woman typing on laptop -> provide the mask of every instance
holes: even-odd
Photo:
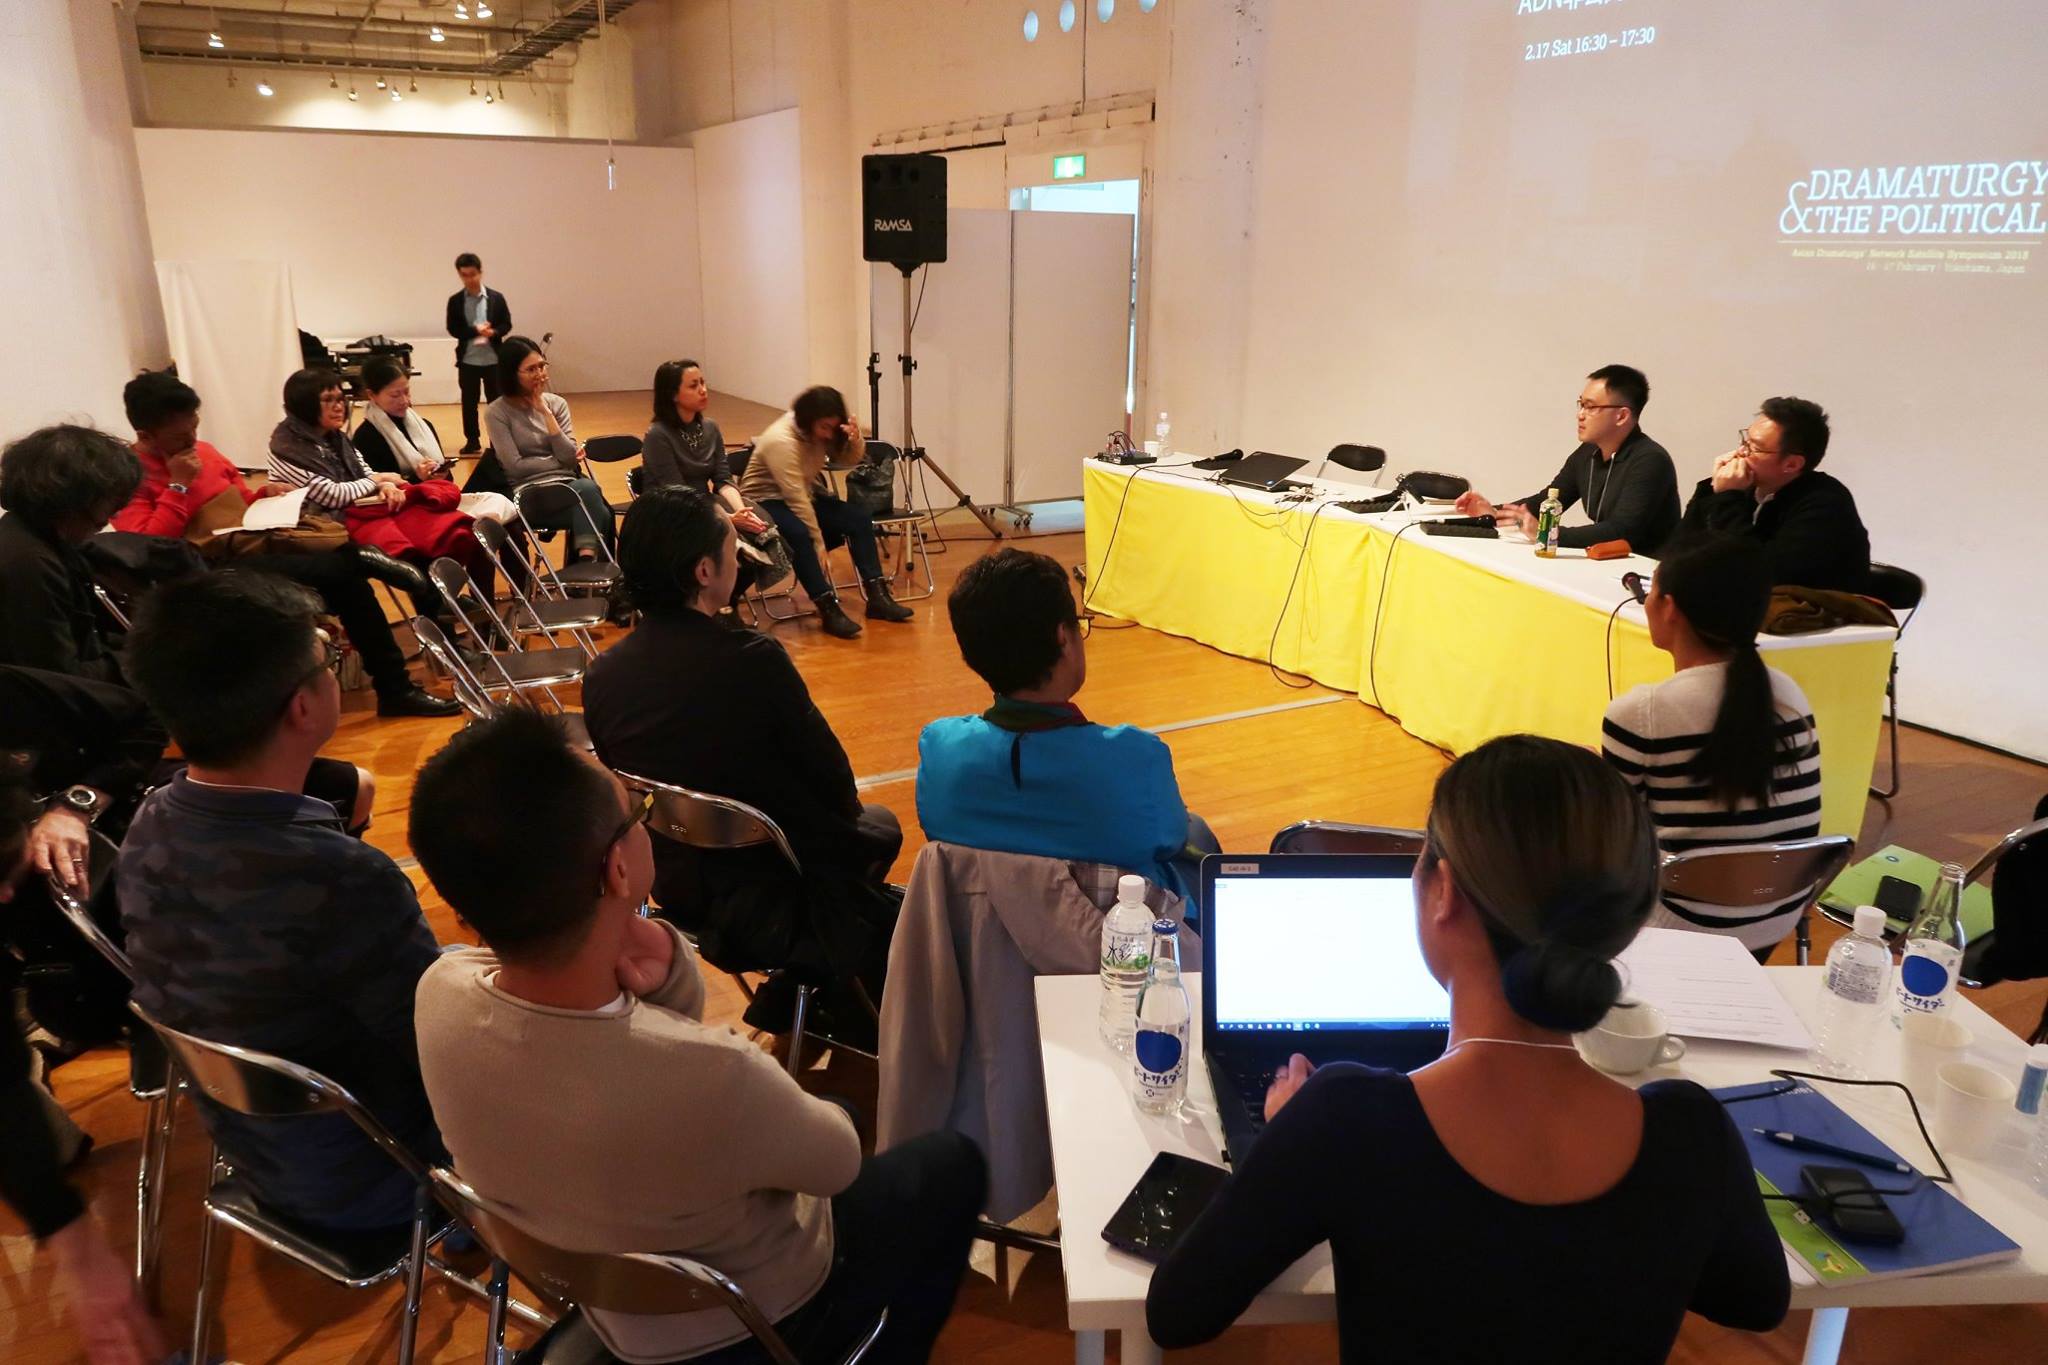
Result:
[[[1319,1242],[1331,1243],[1343,1360],[1663,1361],[1688,1309],[1730,1327],[1768,1331],[1786,1315],[1790,1290],[1782,1247],[1765,1213],[1743,1145],[1716,1100],[1690,1081],[1656,1081],[1635,1092],[1582,1062],[1569,1035],[1597,1023],[1622,993],[1610,959],[1636,936],[1658,895],[1656,834],[1643,807],[1620,777],[1589,751],[1529,735],[1494,740],[1455,762],[1440,776],[1414,884],[1420,943],[1427,965],[1451,996],[1449,1046],[1441,1059],[1408,1075],[1339,1062],[1314,1071],[1300,1055],[1275,1079],[1265,1103],[1269,1124],[1224,1189],[1154,1275],[1147,1303],[1149,1332],[1162,1347],[1187,1347],[1221,1334],[1268,1283]]]

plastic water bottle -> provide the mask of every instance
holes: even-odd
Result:
[[[1535,537],[1535,553],[1542,557],[1555,557],[1558,551],[1563,511],[1559,490],[1551,486],[1539,507],[1537,531]]]
[[[1964,940],[1959,920],[1964,871],[1958,863],[1943,863],[1931,898],[1906,931],[1904,952],[1899,967],[1896,996],[1896,1020],[1901,1023],[1907,1013],[1942,1013],[1949,1008],[1957,989]]]
[[[1105,917],[1101,936],[1100,967],[1102,990],[1098,1025],[1102,1039],[1120,1053],[1130,1050],[1137,998],[1146,983],[1150,961],[1152,916],[1144,900],[1146,884],[1142,877],[1127,874],[1119,879],[1118,900]]]
[[[1884,941],[1885,913],[1875,906],[1860,906],[1855,912],[1853,933],[1837,941],[1827,958],[1815,1032],[1817,1047],[1826,1070],[1840,1077],[1863,1079],[1875,1027],[1886,1014],[1892,975],[1891,951]]]
[[[1163,460],[1172,458],[1173,453],[1170,439],[1171,426],[1167,412],[1161,411],[1155,427],[1155,435],[1158,447],[1157,453],[1159,458]]]
[[[1137,1004],[1133,1052],[1134,1095],[1138,1108],[1144,1113],[1158,1115],[1178,1113],[1186,1090],[1190,1009],[1179,966],[1176,930],[1172,919],[1161,918],[1152,924],[1149,972]]]

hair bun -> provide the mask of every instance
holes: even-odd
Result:
[[[1516,1014],[1538,1027],[1567,1032],[1580,1032],[1595,1026],[1622,996],[1621,978],[1609,958],[1578,946],[1551,939],[1518,947],[1502,965],[1502,982],[1507,1001]]]

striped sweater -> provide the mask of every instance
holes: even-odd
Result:
[[[289,416],[274,429],[270,440],[268,472],[271,479],[291,488],[305,487],[309,504],[338,512],[357,501],[377,495],[377,485],[344,432],[323,431]]]
[[[1774,669],[1769,671],[1780,720],[1779,737],[1788,744],[1785,761],[1775,774],[1771,802],[1763,807],[1747,801],[1730,811],[1691,772],[1700,748],[1710,733],[1725,688],[1725,663],[1687,668],[1662,683],[1639,686],[1610,702],[1603,724],[1604,757],[1644,796],[1665,853],[1815,837],[1820,833],[1821,785],[1819,742],[1810,706],[1795,681]],[[1732,934],[1750,949],[1768,948],[1789,933],[1811,891],[1774,906],[1728,907],[1664,896],[1650,924]]]

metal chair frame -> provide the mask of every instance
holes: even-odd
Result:
[[[650,1315],[708,1311],[723,1308],[734,1315],[775,1365],[799,1365],[799,1360],[760,1308],[734,1279],[692,1257],[674,1254],[568,1251],[525,1230],[500,1206],[481,1195],[453,1172],[438,1166],[431,1171],[434,1193],[453,1214],[471,1228],[494,1255],[486,1365],[510,1365],[503,1338],[507,1272],[576,1308]],[[884,1309],[839,1365],[857,1365],[876,1343],[888,1320]],[[558,1327],[570,1331],[583,1325],[579,1317],[565,1315]],[[519,1358],[536,1358],[542,1353],[539,1345]]]
[[[1317,853],[1419,857],[1427,841],[1423,831],[1403,828],[1304,819],[1275,832],[1268,851],[1275,854]]]
[[[489,1288],[429,1254],[453,1224],[434,1230],[429,1227],[433,1180],[426,1165],[399,1141],[346,1088],[319,1073],[272,1054],[202,1039],[164,1025],[133,1001],[129,1009],[159,1038],[188,1083],[225,1108],[252,1117],[287,1118],[337,1113],[345,1116],[418,1184],[408,1250],[399,1260],[376,1274],[358,1279],[340,1278],[292,1243],[212,1202],[212,1189],[231,1169],[215,1149],[209,1164],[208,1194],[203,1200],[199,1268],[189,1360],[205,1361],[210,1330],[214,1223],[221,1223],[331,1281],[352,1288],[366,1288],[402,1275],[406,1285],[398,1355],[400,1365],[410,1365],[414,1357],[425,1272],[430,1268],[445,1279],[488,1301]],[[513,1303],[510,1309],[538,1327],[553,1325],[551,1319],[526,1305]]]
[[[622,577],[607,531],[597,525],[580,498],[565,487],[576,477],[564,474],[532,479],[513,488],[513,499],[530,533],[536,530],[527,504],[529,499],[551,489],[561,489],[570,509],[571,525],[567,533],[573,542],[576,518],[580,518],[597,540],[597,558],[582,565],[566,565],[563,571],[557,571],[536,537],[532,541],[536,565],[535,582],[541,593],[565,600],[571,596],[570,585],[589,588],[596,593],[607,593]],[[552,594],[544,584],[553,586]]]
[[[1903,637],[1903,632],[1924,601],[1926,581],[1918,575],[1894,565],[1872,564],[1872,569],[1883,569],[1910,575],[1918,585],[1918,593],[1900,621],[1893,655],[1890,661],[1886,690],[1887,707],[1885,725],[1889,740],[1889,785],[1881,788],[1873,784],[1870,788],[1871,795],[1888,800],[1899,792],[1902,784],[1899,749],[1899,720],[1897,698],[1898,661],[1897,644]]]
[[[517,576],[506,570],[505,578],[519,605],[509,613],[509,626],[518,634],[544,634],[552,647],[561,647],[553,631],[561,629],[572,634],[578,644],[593,658],[598,651],[589,631],[604,622],[607,612],[605,601],[595,598],[547,598],[537,603],[520,584]],[[503,525],[479,520],[473,527],[476,538],[504,571],[511,538]]]
[[[428,656],[452,680],[457,699],[475,721],[491,720],[504,710],[450,644],[437,624],[425,618],[415,618],[412,624]],[[561,726],[570,744],[594,755],[594,745],[589,736],[586,720],[581,712],[561,710],[548,713]],[[524,705],[524,696],[516,692],[509,695]]]
[[[145,1105],[144,1130],[136,1180],[137,1225],[134,1273],[146,1299],[154,1299],[160,1253],[164,1175],[173,1134],[177,1093],[181,1083],[158,1037],[145,1030],[131,1036],[129,1079],[130,1095]],[[52,876],[46,885],[53,904],[92,947],[132,985],[133,973],[129,955],[112,941],[92,917],[88,906]],[[111,873],[118,850],[107,836],[95,831],[90,835],[91,853],[88,870],[92,885]]]
[[[655,797],[649,824],[650,831],[679,844],[705,851],[727,851],[771,845],[799,878],[803,870],[785,833],[769,815],[744,802],[617,770],[616,775],[630,790]],[[792,1076],[800,1075],[807,1022],[815,986],[798,982],[786,1067]],[[827,1039],[833,1047],[868,1055],[864,1050]],[[855,983],[864,1001],[867,993]]]
[[[470,678],[486,693],[544,691],[558,712],[566,709],[553,690],[554,686],[580,682],[594,653],[591,648],[555,646],[547,650],[528,650],[521,647],[518,634],[507,626],[487,597],[478,592],[466,569],[452,558],[442,557],[432,563],[428,573],[454,617],[480,648],[498,675],[494,680],[470,672]],[[487,638],[462,604],[467,594],[509,647],[503,650],[491,649]]]
[[[1727,906],[1752,907],[1781,903],[1806,889],[1808,902],[1799,912],[1793,927],[1797,965],[1807,965],[1811,953],[1810,915],[1818,899],[1852,858],[1856,841],[1845,835],[1824,835],[1815,838],[1693,850],[1662,857],[1659,890],[1664,894]]]

